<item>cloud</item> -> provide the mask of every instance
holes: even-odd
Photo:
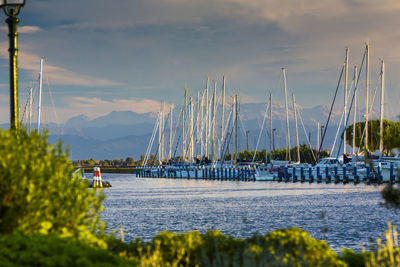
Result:
[[[44,67],[43,65],[44,76],[45,80],[47,78],[50,84],[79,86],[94,87],[121,86],[122,83],[107,80],[82,74],[76,73],[67,69],[54,65],[44,60]],[[39,71],[40,60],[40,56],[33,53],[29,52],[29,46],[22,44],[19,51],[18,62],[19,63],[18,67],[22,69],[30,71],[32,74],[32,79],[36,79]],[[4,59],[9,59],[9,54],[7,49],[0,49],[0,57]],[[8,47],[8,42],[0,42],[0,47]]]
[[[18,33],[23,34],[35,34],[33,33],[41,32],[43,29],[37,26],[21,26],[19,27],[18,28]],[[8,27],[6,26],[0,26],[0,31],[7,32],[8,32]]]
[[[67,104],[69,109],[78,111],[92,118],[110,113],[112,111],[132,111],[140,114],[158,112],[160,109],[160,102],[149,99],[121,99],[103,100],[99,98],[95,97],[94,98],[88,97],[72,97],[64,100]]]

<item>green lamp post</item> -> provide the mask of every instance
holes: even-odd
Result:
[[[10,127],[13,129],[17,129],[19,125],[19,119],[18,96],[18,78],[17,57],[18,53],[17,40],[18,35],[17,31],[17,27],[19,20],[17,17],[21,9],[25,4],[25,0],[0,0],[0,7],[8,17],[6,20],[9,30],[9,47],[10,69]]]

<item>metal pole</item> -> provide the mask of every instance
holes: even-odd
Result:
[[[353,135],[352,154],[355,155],[355,132],[356,128],[357,112],[357,91],[355,87],[357,83],[357,65],[355,65],[354,68],[354,88],[355,92],[354,103],[355,103],[354,110],[353,129]]]
[[[28,125],[29,129],[28,127],[29,132],[31,132],[32,124],[32,112],[33,96],[33,89],[34,88],[30,87],[29,94],[29,121]]]
[[[286,79],[286,77],[285,68],[282,68],[284,81],[285,102],[286,112],[286,118],[287,134],[287,138],[286,136],[287,144],[286,142],[287,147],[287,151],[289,159],[290,162],[291,160],[291,155],[290,148],[291,150],[290,143],[290,130],[289,125],[288,108],[287,90]]]
[[[40,132],[40,127],[41,109],[41,104],[42,86],[42,79],[43,63],[43,59],[41,59],[40,62],[39,83],[39,89],[38,106],[38,114],[37,127],[37,131]]]
[[[248,152],[249,150],[248,135],[250,131],[248,129],[246,132],[246,148]]]
[[[348,82],[348,69],[349,53],[349,49],[350,48],[346,47],[346,51],[345,66],[345,77],[344,96],[344,118],[347,118],[347,100]],[[343,153],[346,154],[346,129],[344,129],[344,139],[343,144],[344,142],[343,151],[344,149]],[[344,127],[346,127],[346,120],[344,120]]]
[[[297,161],[300,162],[300,154],[299,139],[298,128],[297,115],[296,104],[294,94],[292,94],[292,98],[293,106],[294,116],[296,131],[296,137],[297,153]]]
[[[11,129],[19,129],[19,115],[18,94],[18,68],[17,64],[18,48],[17,41],[18,37],[17,28],[18,23],[20,20],[14,14],[10,14],[10,15],[6,20],[9,30],[9,50],[10,72],[10,125]]]
[[[270,137],[270,151],[274,150],[273,149],[272,144],[273,143],[272,140],[273,136],[272,138],[273,135],[272,130],[272,96],[270,92],[269,96],[270,108],[270,132],[272,133]],[[270,156],[270,160],[272,159],[271,157],[271,153]]]
[[[365,104],[366,108],[365,114],[366,118],[365,127],[365,148],[367,152],[368,150],[368,110],[369,106],[368,102],[369,98],[368,96],[369,84],[369,61],[370,57],[369,50],[369,46],[367,43],[366,48],[366,53],[367,57],[366,62],[366,100]]]
[[[384,75],[385,69],[384,60],[382,60],[381,63],[381,95],[380,114],[380,151],[382,155],[383,153],[383,125],[384,107]]]

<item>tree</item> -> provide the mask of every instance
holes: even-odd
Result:
[[[393,149],[400,147],[400,122],[395,122],[387,120],[383,120],[383,149],[386,154],[390,154]],[[369,138],[368,143],[368,150],[374,151],[379,150],[380,142],[380,120],[372,120],[368,122],[368,134]],[[355,124],[355,146],[361,150],[365,150],[365,132],[364,134],[365,126],[365,122],[359,122]],[[353,139],[353,125],[350,125],[346,130],[347,145],[352,145]]]
[[[10,233],[14,232],[33,233],[37,232],[44,233],[56,233],[65,236],[73,236],[79,239],[84,239],[102,243],[94,235],[99,229],[103,229],[104,225],[99,218],[99,213],[102,209],[103,193],[88,189],[88,184],[83,182],[81,178],[74,174],[74,168],[68,157],[68,152],[64,152],[60,141],[57,145],[47,144],[47,134],[41,135],[36,132],[29,133],[23,130],[0,130],[0,233]]]

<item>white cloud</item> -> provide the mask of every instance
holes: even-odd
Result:
[[[32,34],[43,31],[41,30],[43,29],[37,26],[21,26],[19,27],[18,28],[18,33],[23,34]],[[6,26],[0,26],[0,31],[7,32],[8,32],[8,27]]]
[[[149,99],[137,99],[133,98],[129,99],[119,99],[103,100],[99,98],[95,97],[71,97],[63,99],[67,106],[62,108],[57,108],[57,113],[63,123],[64,122],[73,116],[83,114],[92,119],[101,116],[105,115],[113,111],[132,111],[141,114],[150,112],[151,113],[157,113],[160,109],[160,102]],[[49,119],[52,120],[53,118]]]
[[[50,84],[64,85],[83,86],[89,87],[108,86],[118,86],[122,85],[121,83],[107,80],[82,74],[76,73],[67,69],[54,65],[48,62],[44,58],[44,64],[43,68],[44,72],[44,77],[48,79]],[[36,79],[39,71],[40,60],[40,56],[33,53],[29,52],[29,46],[21,43],[19,52],[18,59],[19,68],[26,70],[31,71],[32,75],[32,79]],[[8,47],[8,42],[0,42],[0,45],[3,49],[0,50],[0,57],[4,59],[8,59],[9,55],[8,50],[5,48]]]

